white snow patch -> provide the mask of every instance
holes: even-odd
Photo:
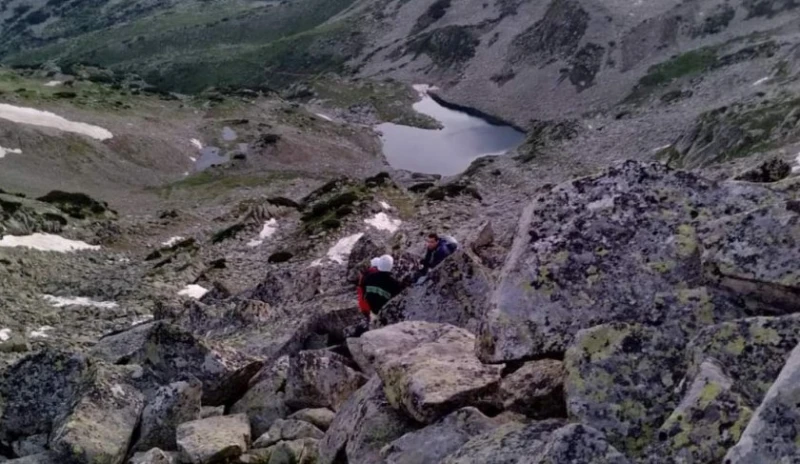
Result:
[[[592,202],[587,205],[587,209],[592,211],[602,209],[612,208],[614,206],[615,196],[608,196],[610,197],[605,197],[599,200]]]
[[[209,290],[206,289],[199,285],[192,284],[188,285],[178,292],[178,295],[183,296],[187,296],[194,299],[199,299],[203,297]]]
[[[190,143],[195,146],[198,150],[202,150],[204,147],[201,141],[197,139],[194,138],[190,140]]]
[[[672,147],[672,144],[666,144],[668,145],[661,146],[654,149],[653,150],[654,153],[659,152],[661,151],[669,148]]]
[[[64,83],[63,82],[63,81],[56,80],[52,80],[44,84],[44,86],[49,87],[54,87],[59,86]]]
[[[437,87],[425,84],[417,84],[412,86],[414,90],[418,92],[420,96],[427,96],[430,91],[434,91],[439,89]]]
[[[257,247],[263,244],[264,240],[270,237],[276,233],[278,228],[276,219],[273,218],[265,222],[258,239],[251,240],[247,245],[250,247]]]
[[[312,262],[309,266],[309,268],[322,266],[323,262],[323,259],[317,259],[313,261]]]
[[[0,341],[7,341],[10,339],[11,329],[5,328],[4,329],[0,329]]]
[[[327,253],[327,258],[339,264],[344,264],[345,260],[352,251],[355,244],[364,234],[362,233],[358,233],[353,235],[342,238],[332,247],[331,247]]]
[[[796,165],[792,167],[792,171],[793,173],[797,173],[800,172],[800,153],[798,153],[796,157],[795,164]]]
[[[379,203],[384,210],[389,210],[391,209],[391,205],[384,201],[380,201]]]
[[[259,246],[263,244],[264,241],[262,240],[257,240],[256,239],[249,241],[247,244],[248,247],[253,248],[259,247]]]
[[[132,326],[144,323],[150,321],[154,319],[154,315],[146,315],[134,319],[131,324]]]
[[[30,332],[29,335],[30,338],[49,338],[49,335],[46,333],[55,329],[54,328],[50,326],[43,326],[39,328]]]
[[[125,392],[122,386],[118,384],[114,384],[111,389],[111,391],[115,397],[123,397],[125,396]]]
[[[5,247],[21,247],[34,249],[42,251],[65,252],[69,252],[83,250],[99,250],[100,246],[90,245],[82,241],[70,240],[56,235],[39,233],[26,236],[15,236],[7,235],[0,239],[0,248]]]
[[[98,302],[85,297],[60,297],[49,295],[43,295],[42,297],[54,307],[79,306],[94,307],[105,309],[112,309],[118,307],[118,304],[114,302]]]
[[[0,146],[0,159],[4,158],[7,154],[22,154],[22,150],[20,149],[15,149],[5,148]]]
[[[319,113],[315,113],[315,115],[322,119],[326,120],[327,121],[333,122],[333,119],[328,116]]]
[[[386,213],[383,212],[376,214],[373,218],[365,219],[364,222],[373,227],[379,230],[383,230],[388,231],[393,233],[399,228],[402,223],[402,221],[398,219],[393,219],[389,217]]]
[[[189,157],[189,158],[192,162],[196,162],[197,160],[197,158],[195,157]]]
[[[16,123],[27,124],[58,129],[64,131],[82,134],[98,140],[105,140],[110,139],[114,136],[111,132],[101,127],[83,123],[70,121],[53,113],[25,107],[21,107],[5,104],[0,104],[0,119],[5,119]]]
[[[176,237],[172,237],[168,240],[162,243],[162,246],[167,247],[171,247],[184,240],[185,240],[185,238],[180,236],[174,236]]]
[[[758,86],[772,79],[770,78],[772,77],[765,77],[753,83],[753,86]]]

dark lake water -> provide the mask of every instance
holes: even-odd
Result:
[[[502,154],[516,147],[524,141],[525,134],[512,127],[489,124],[486,120],[444,107],[427,95],[422,87],[418,85],[418,89],[422,94],[422,100],[413,106],[416,111],[434,118],[442,124],[443,129],[431,130],[386,123],[379,125],[378,129],[382,134],[383,150],[388,161],[394,168],[429,174],[454,175],[464,171],[474,160],[482,156],[493,154]]]

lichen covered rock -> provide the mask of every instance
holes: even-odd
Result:
[[[175,439],[175,433],[178,426],[183,423],[192,421],[200,418],[201,410],[202,384],[196,378],[191,378],[185,381],[176,382],[158,389],[155,395],[144,408],[141,421],[140,438],[133,450],[145,452],[153,448],[169,451],[177,450],[177,445]]]
[[[324,433],[313,425],[306,422],[294,420],[285,420],[279,419],[270,427],[269,431],[258,438],[253,444],[253,448],[265,448],[281,441],[292,441],[306,438],[319,439],[323,437]]]
[[[251,437],[249,422],[246,415],[238,414],[237,415],[216,417],[189,422],[178,427],[176,437],[181,456],[181,461],[192,464],[213,464],[227,461],[238,457],[248,449]]]
[[[258,437],[267,432],[273,423],[278,419],[285,418],[290,412],[284,401],[284,390],[289,369],[289,356],[284,356],[263,368],[252,380],[252,385],[243,397],[231,407],[231,413],[235,414],[244,413],[249,417],[253,436]]]
[[[305,351],[291,358],[287,379],[285,401],[291,408],[298,409],[317,407],[329,407],[337,411],[350,395],[366,383],[367,378],[352,368],[348,359],[342,356],[327,350]]]
[[[289,419],[293,419],[310,423],[323,431],[327,430],[335,417],[335,413],[329,409],[325,408],[313,408],[311,409],[304,409],[296,412],[289,416]]]
[[[531,418],[540,420],[549,418],[566,417],[566,405],[564,393],[564,385],[566,374],[563,363],[555,360],[530,361],[501,381],[497,396],[497,402],[499,407],[504,410],[519,413]]]

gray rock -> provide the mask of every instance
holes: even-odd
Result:
[[[414,422],[391,407],[386,398],[381,380],[376,376],[350,397],[337,414],[319,445],[320,464],[332,464],[336,462],[347,462],[351,464],[369,464],[380,462],[380,451],[383,446],[418,428]],[[340,461],[343,457],[347,461]]]
[[[379,240],[370,234],[364,234],[355,244],[348,258],[348,262],[346,270],[346,281],[353,284],[357,283],[360,273],[368,267],[372,258],[380,256],[387,252],[385,245],[381,245]]]
[[[168,453],[158,448],[154,448],[146,452],[135,453],[129,462],[129,464],[173,464],[177,463],[177,460],[173,453]]]
[[[367,378],[352,368],[348,359],[333,352],[322,350],[302,352],[291,358],[286,387],[286,404],[295,409],[319,407],[329,407],[337,411],[350,395],[366,383]]]
[[[291,441],[284,441],[270,448],[269,453],[269,464],[317,464],[319,459],[318,444],[317,440],[308,438],[304,439]]]
[[[303,409],[292,414],[287,418],[308,422],[323,431],[327,430],[335,417],[335,413],[329,409],[325,408],[316,408],[312,409]]]
[[[394,407],[404,409],[415,419],[424,423],[432,423],[440,417],[459,408],[476,403],[479,398],[493,394],[498,387],[502,366],[483,365],[474,354],[475,337],[465,330],[451,325],[411,321],[368,332],[361,337],[361,351],[383,381],[387,398]]]
[[[728,451],[724,461],[727,464],[751,464],[787,462],[800,462],[800,449],[797,444],[800,439],[800,388],[800,344],[793,350],[786,364],[745,429],[737,445]]]
[[[710,275],[722,285],[740,294],[781,309],[786,312],[796,312],[800,310],[797,294],[800,290],[800,275],[797,271],[797,263],[800,258],[800,202],[794,201],[762,208],[712,223],[700,231],[704,237],[703,242],[705,249],[703,260]]]
[[[516,237],[479,335],[479,354],[484,361],[499,362],[564,352],[578,330],[613,321],[650,322],[658,294],[672,291],[676,287],[693,288],[703,280],[699,226],[710,220],[747,211],[774,201],[778,196],[762,186],[738,183],[716,183],[686,172],[672,171],[663,165],[625,162],[596,175],[567,182],[537,197],[523,212]],[[661,312],[665,322],[676,321],[672,314]]]
[[[15,456],[22,457],[44,453],[47,451],[48,438],[48,434],[39,434],[24,438],[14,442],[12,446]]]
[[[134,451],[146,451],[156,447],[168,451],[178,450],[175,435],[177,427],[181,424],[195,420],[200,418],[201,408],[202,384],[194,377],[186,381],[176,382],[158,389],[155,395],[144,408],[141,421],[141,437],[134,447]]]
[[[582,424],[572,424],[561,427],[559,421],[550,420],[525,426],[518,424],[508,424],[471,440],[459,450],[443,460],[441,464],[465,464],[478,462],[488,464],[515,463],[548,464],[555,463],[607,464],[630,464],[629,460],[608,443],[602,433]]]
[[[565,357],[567,376],[565,385],[569,415],[586,424],[603,432],[616,447],[633,455],[641,452],[655,437],[655,432],[677,404],[675,390],[686,370],[683,352],[684,340],[662,333],[659,329],[636,324],[610,323],[579,332]]]
[[[437,464],[444,458],[457,450],[473,437],[489,431],[497,427],[496,423],[474,408],[464,408],[448,415],[436,423],[417,431],[409,433],[396,440],[382,450],[381,455],[385,462],[389,464]]]
[[[137,326],[130,330],[101,339],[89,353],[93,356],[115,364],[124,363],[141,365],[145,370],[142,388],[149,390],[153,387],[177,381],[187,374],[193,375],[203,383],[203,404],[213,406],[223,405],[232,398],[240,397],[246,390],[248,381],[261,366],[249,359],[233,354],[223,354],[208,347],[191,334],[162,320]]]
[[[90,370],[89,364],[84,357],[61,351],[48,349],[23,359],[5,371],[0,386],[0,402],[3,406],[0,412],[0,440],[9,442],[17,437],[50,433],[55,420],[69,413],[71,403],[79,391],[84,378]]]
[[[242,414],[237,415],[216,417],[189,422],[179,426],[176,434],[182,462],[194,464],[207,464],[218,463],[237,458],[248,449],[251,437],[249,421],[246,415]]]
[[[13,459],[5,462],[7,464],[62,464],[65,462],[55,452],[51,452],[44,453],[28,456],[17,459]]]
[[[564,396],[564,383],[566,374],[562,362],[554,360],[529,361],[516,371],[502,379],[496,400],[503,410],[521,413],[531,418],[540,420],[549,418],[566,417],[566,404]]]
[[[6,340],[0,340],[0,353],[24,353],[30,351],[30,346],[24,334],[12,330],[8,339]]]
[[[251,424],[253,436],[259,436],[267,432],[275,420],[285,418],[290,412],[284,401],[284,390],[289,369],[289,356],[284,356],[263,368],[251,381],[251,387],[243,397],[231,407],[231,414],[244,413],[248,415]]]
[[[287,420],[279,419],[270,427],[269,431],[258,438],[253,444],[253,448],[265,448],[281,441],[292,441],[306,438],[321,439],[325,434],[312,424],[306,422],[295,420]]]
[[[461,250],[450,256],[436,268],[429,272],[425,281],[421,284],[411,286],[384,306],[380,314],[381,323],[385,325],[414,320],[449,324],[466,329],[473,333],[477,332],[483,313],[488,305],[492,287],[490,273],[473,256]]]
[[[713,360],[707,360],[701,364],[698,374],[688,383],[689,387],[679,405],[659,429],[657,444],[647,451],[648,462],[654,464],[666,462],[721,462],[727,450],[737,442],[752,415],[752,410],[748,407],[744,398],[735,391],[733,379],[724,374],[719,365]]]
[[[68,415],[57,420],[50,438],[49,447],[58,453],[62,459],[77,463],[96,463],[119,464],[123,462],[144,406],[144,395],[128,383],[130,374],[127,369],[98,363],[93,368],[92,375],[82,386],[76,400],[70,405],[71,409]]]
[[[200,415],[199,418],[202,419],[220,416],[224,415],[225,411],[224,406],[219,406],[215,407],[209,406],[203,406],[200,411]]]

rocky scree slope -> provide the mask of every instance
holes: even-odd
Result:
[[[504,205],[500,217],[467,190],[450,197],[454,184],[422,199],[402,187],[404,179],[383,175],[363,181],[338,180],[300,199],[302,214],[285,198],[278,210],[265,205],[249,211],[263,221],[271,215],[288,226],[292,241],[277,236],[264,252],[293,243],[296,247],[256,273],[212,265],[197,279],[211,290],[197,300],[169,296],[164,283],[150,283],[149,289],[161,289],[153,304],[155,320],[116,330],[83,346],[53,343],[5,367],[0,388],[0,453],[13,462],[195,463],[312,462],[330,463],[609,462],[777,463],[798,458],[794,376],[800,333],[796,255],[800,223],[797,191],[785,184],[707,179],[698,173],[630,160],[583,178],[541,188],[522,199],[521,212]],[[409,270],[417,239],[429,225],[408,220],[396,231],[366,228],[362,219],[380,211],[398,215],[401,199],[447,223],[464,208],[463,229],[452,229],[463,245],[420,285],[410,287],[390,303],[377,327],[357,337],[353,328],[364,323],[353,304],[352,273],[377,252],[393,250],[401,280]],[[232,259],[259,222],[243,222],[241,227],[187,247],[160,250],[161,257],[132,263],[132,274],[161,262],[164,277],[185,282],[193,260],[224,251]],[[338,260],[321,251],[355,235],[350,253]],[[332,220],[344,205],[351,209],[334,228]],[[34,252],[19,251],[18,259],[37,259]]]

